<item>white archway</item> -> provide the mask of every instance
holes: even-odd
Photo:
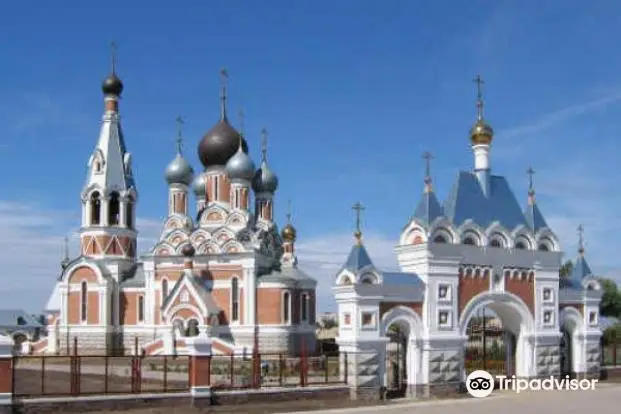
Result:
[[[405,361],[406,377],[408,388],[412,389],[414,385],[424,381],[422,366],[422,360],[421,343],[424,333],[424,326],[420,317],[415,311],[408,307],[404,306],[395,306],[381,317],[380,330],[382,336],[387,337],[389,328],[396,324],[407,337]]]
[[[584,340],[585,326],[582,314],[579,310],[572,306],[568,306],[563,308],[559,315],[559,324],[561,331],[562,341],[568,341],[563,346],[567,352],[564,357],[569,359],[569,373],[585,372],[586,368],[586,352]],[[564,371],[563,366],[561,366],[561,372]],[[563,334],[566,330],[567,335]]]
[[[516,341],[514,353],[515,375],[519,377],[533,377],[536,373],[536,362],[534,345],[533,341],[535,329],[535,324],[533,316],[529,308],[521,298],[509,292],[484,292],[471,299],[464,309],[460,317],[459,324],[460,334],[466,342],[468,338],[467,330],[469,322],[476,314],[478,310],[486,307],[493,311],[502,322],[503,328],[515,335]],[[465,369],[463,375],[465,376]]]

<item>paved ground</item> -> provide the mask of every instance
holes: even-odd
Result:
[[[496,414],[500,412],[504,414],[525,413],[572,414],[618,412],[621,399],[621,384],[597,384],[595,391],[539,391],[523,392],[519,394],[508,392],[495,392],[489,397],[482,399],[439,400],[435,401],[347,409],[329,410],[322,410],[320,414],[414,414],[462,414],[466,412],[476,411],[477,414]],[[298,410],[295,414],[304,414]],[[304,413],[318,413],[316,412],[308,411]]]

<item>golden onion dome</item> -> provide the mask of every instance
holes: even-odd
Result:
[[[470,130],[470,138],[473,145],[489,145],[493,138],[493,130],[490,125],[485,122],[482,118],[479,118]]]
[[[297,233],[296,229],[289,223],[282,228],[281,234],[282,238],[286,241],[292,242],[295,241]]]

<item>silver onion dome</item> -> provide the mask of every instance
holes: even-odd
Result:
[[[255,173],[252,182],[252,187],[255,192],[258,193],[266,192],[273,193],[275,192],[278,186],[278,178],[269,168],[266,161],[264,160],[259,168]]]
[[[193,190],[196,196],[199,197],[204,197],[206,194],[206,179],[205,175],[201,173],[201,174],[197,175],[194,180],[192,186],[193,186]]]
[[[226,164],[225,169],[230,180],[246,180],[250,181],[253,179],[255,171],[255,165],[253,161],[243,149],[243,143],[238,148],[237,152],[230,158]]]
[[[189,185],[192,181],[193,174],[193,170],[189,163],[186,161],[180,153],[178,153],[174,160],[168,165],[166,169],[165,174],[166,181],[170,184],[180,184]]]

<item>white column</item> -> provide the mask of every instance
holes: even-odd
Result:
[[[107,325],[107,319],[108,319],[106,314],[107,302],[105,295],[105,289],[100,289],[99,292],[99,324],[104,326]]]
[[[243,288],[244,296],[243,294],[244,302],[244,312],[243,317],[242,324],[250,324],[251,318],[251,297],[250,290],[251,292],[250,283],[250,270],[242,267],[243,275]]]
[[[107,196],[102,199],[101,204],[101,218],[100,222],[102,226],[109,226],[109,207],[110,197],[107,197]]]
[[[126,226],[127,206],[127,202],[125,201],[121,201],[120,203],[120,207],[119,216],[120,226],[124,227],[128,227]]]
[[[249,283],[243,287],[248,291],[248,299],[249,317],[246,324],[251,324],[253,325],[257,323],[256,306],[256,295],[257,285],[256,276],[254,273],[254,268],[244,269],[244,272],[248,273],[248,277]]]
[[[68,303],[68,289],[63,289],[61,286],[61,296],[60,300],[61,318],[60,324],[63,325],[67,325],[68,323],[68,314],[69,310]]]
[[[479,145],[473,145],[473,150],[475,158],[475,170],[485,170],[490,169],[490,165],[489,154],[490,146],[485,144],[481,144]]]
[[[87,226],[91,224],[92,220],[91,215],[91,202],[92,201],[88,200],[87,201],[82,203],[82,224],[83,226]]]

